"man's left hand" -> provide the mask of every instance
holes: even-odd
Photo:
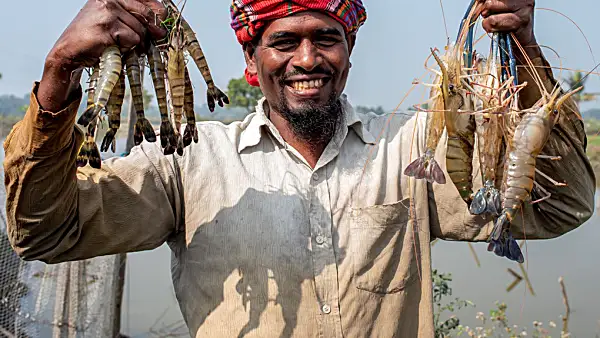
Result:
[[[537,43],[534,33],[534,14],[535,0],[477,0],[483,4],[482,15],[483,19],[483,27],[487,33],[502,32],[513,32],[520,45],[524,48],[530,59],[541,56],[541,51]],[[517,62],[524,63],[521,57],[522,53],[518,47],[514,46],[515,55]]]

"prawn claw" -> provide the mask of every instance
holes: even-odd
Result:
[[[488,210],[487,200],[485,195],[485,188],[482,188],[479,190],[474,194],[472,202],[469,208],[470,213],[474,215],[479,215],[483,213],[487,210]]]

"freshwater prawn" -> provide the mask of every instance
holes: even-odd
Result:
[[[99,79],[98,79],[94,104],[86,109],[86,111],[82,114],[78,120],[78,124],[87,127],[90,122],[99,115],[101,111],[105,108],[112,91],[119,79],[122,69],[122,65],[121,54],[118,46],[113,45],[106,48],[103,53],[100,59],[100,68]]]

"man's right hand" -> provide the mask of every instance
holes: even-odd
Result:
[[[167,33],[164,28],[160,27],[160,22],[166,19],[166,8],[157,0],[88,0],[82,9],[69,25],[60,37],[46,58],[44,70],[37,95],[41,107],[45,110],[55,112],[63,109],[71,92],[79,81],[79,76],[71,76],[74,71],[84,67],[92,67],[97,63],[104,50],[109,46],[118,45],[123,53],[145,42],[148,33],[155,39],[163,39]]]

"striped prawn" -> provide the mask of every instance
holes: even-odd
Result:
[[[97,123],[99,116],[87,126],[84,142],[81,144],[79,152],[76,158],[76,163],[78,167],[83,167],[89,163],[93,168],[99,169],[101,166],[101,160],[100,153],[95,142],[95,135]],[[87,102],[87,108],[93,107],[95,100],[95,92],[100,70],[100,66],[99,64],[94,67],[89,81],[89,85],[87,91],[88,95]]]
[[[160,52],[158,48],[155,44],[151,43],[148,48],[147,55],[150,71],[155,91],[161,119],[160,132],[160,140],[162,148],[173,147],[177,146],[177,141],[174,130],[169,118],[169,112],[167,98],[166,81],[166,69]]]
[[[116,134],[120,126],[120,119],[125,92],[125,74],[122,70],[119,79],[112,92],[107,103],[106,110],[108,117],[109,128],[105,135],[101,144],[101,151],[106,152],[110,148],[114,154],[116,151]]]
[[[132,99],[136,115],[136,123],[134,127],[134,144],[137,145],[141,144],[144,138],[149,142],[156,142],[156,135],[150,122],[145,117],[142,85],[141,78],[141,74],[138,54],[134,51],[130,51],[127,55],[125,60],[127,76],[130,86]]]
[[[121,53],[118,47],[113,45],[105,49],[100,59],[100,70],[94,102],[92,106],[88,107],[78,120],[78,124],[87,127],[90,122],[99,115],[101,111],[105,108],[111,93],[118,81],[121,73],[122,67]]]
[[[179,155],[183,155],[183,142],[181,134],[181,122],[183,115],[185,91],[185,60],[183,40],[183,35],[180,27],[176,27],[172,32],[167,54],[167,75],[171,97],[171,101],[173,108],[174,131],[177,141],[176,150]],[[165,154],[172,153],[172,148],[165,148]]]

